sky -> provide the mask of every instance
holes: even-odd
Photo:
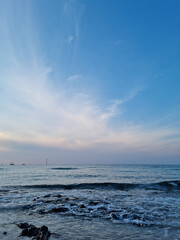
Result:
[[[153,163],[162,164],[180,164],[180,158],[180,32],[180,0],[174,0],[64,0],[0,0],[0,163],[7,164],[12,161],[16,164],[44,164],[47,157],[50,164],[113,164],[130,163],[149,164]]]

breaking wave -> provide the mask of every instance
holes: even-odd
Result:
[[[154,183],[145,184],[131,183],[115,183],[111,182],[95,183],[89,183],[69,184],[65,185],[61,184],[54,184],[50,185],[46,184],[35,185],[15,186],[16,187],[33,188],[50,189],[75,190],[73,189],[82,190],[88,189],[95,190],[118,190],[125,191],[138,189],[151,190],[169,191],[173,191],[180,190],[180,180],[176,180],[174,181],[166,181]]]

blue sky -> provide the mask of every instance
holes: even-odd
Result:
[[[13,161],[19,164],[23,162],[30,163],[44,163],[46,157],[53,163],[67,164],[74,163],[180,163],[180,73],[179,69],[180,57],[180,32],[179,28],[180,20],[180,2],[176,0],[153,0],[149,1],[139,0],[64,0],[60,1],[34,0],[0,0],[0,97],[0,163],[7,163]]]

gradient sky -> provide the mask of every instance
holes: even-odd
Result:
[[[52,164],[86,163],[180,163],[180,27],[180,0],[74,0],[0,0],[0,163],[7,164],[12,160],[19,165],[23,162],[40,164],[45,162],[46,156]]]

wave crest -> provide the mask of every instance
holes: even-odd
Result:
[[[52,189],[56,189],[71,190],[75,189],[80,190],[91,189],[96,190],[118,190],[125,191],[134,189],[154,190],[169,191],[180,190],[180,180],[176,180],[174,181],[166,181],[154,183],[145,184],[131,183],[117,183],[109,182],[89,183],[69,184],[65,185],[61,184],[55,184],[49,185],[45,184],[35,185],[17,186],[15,187],[35,188],[40,188],[45,189],[43,188]]]

